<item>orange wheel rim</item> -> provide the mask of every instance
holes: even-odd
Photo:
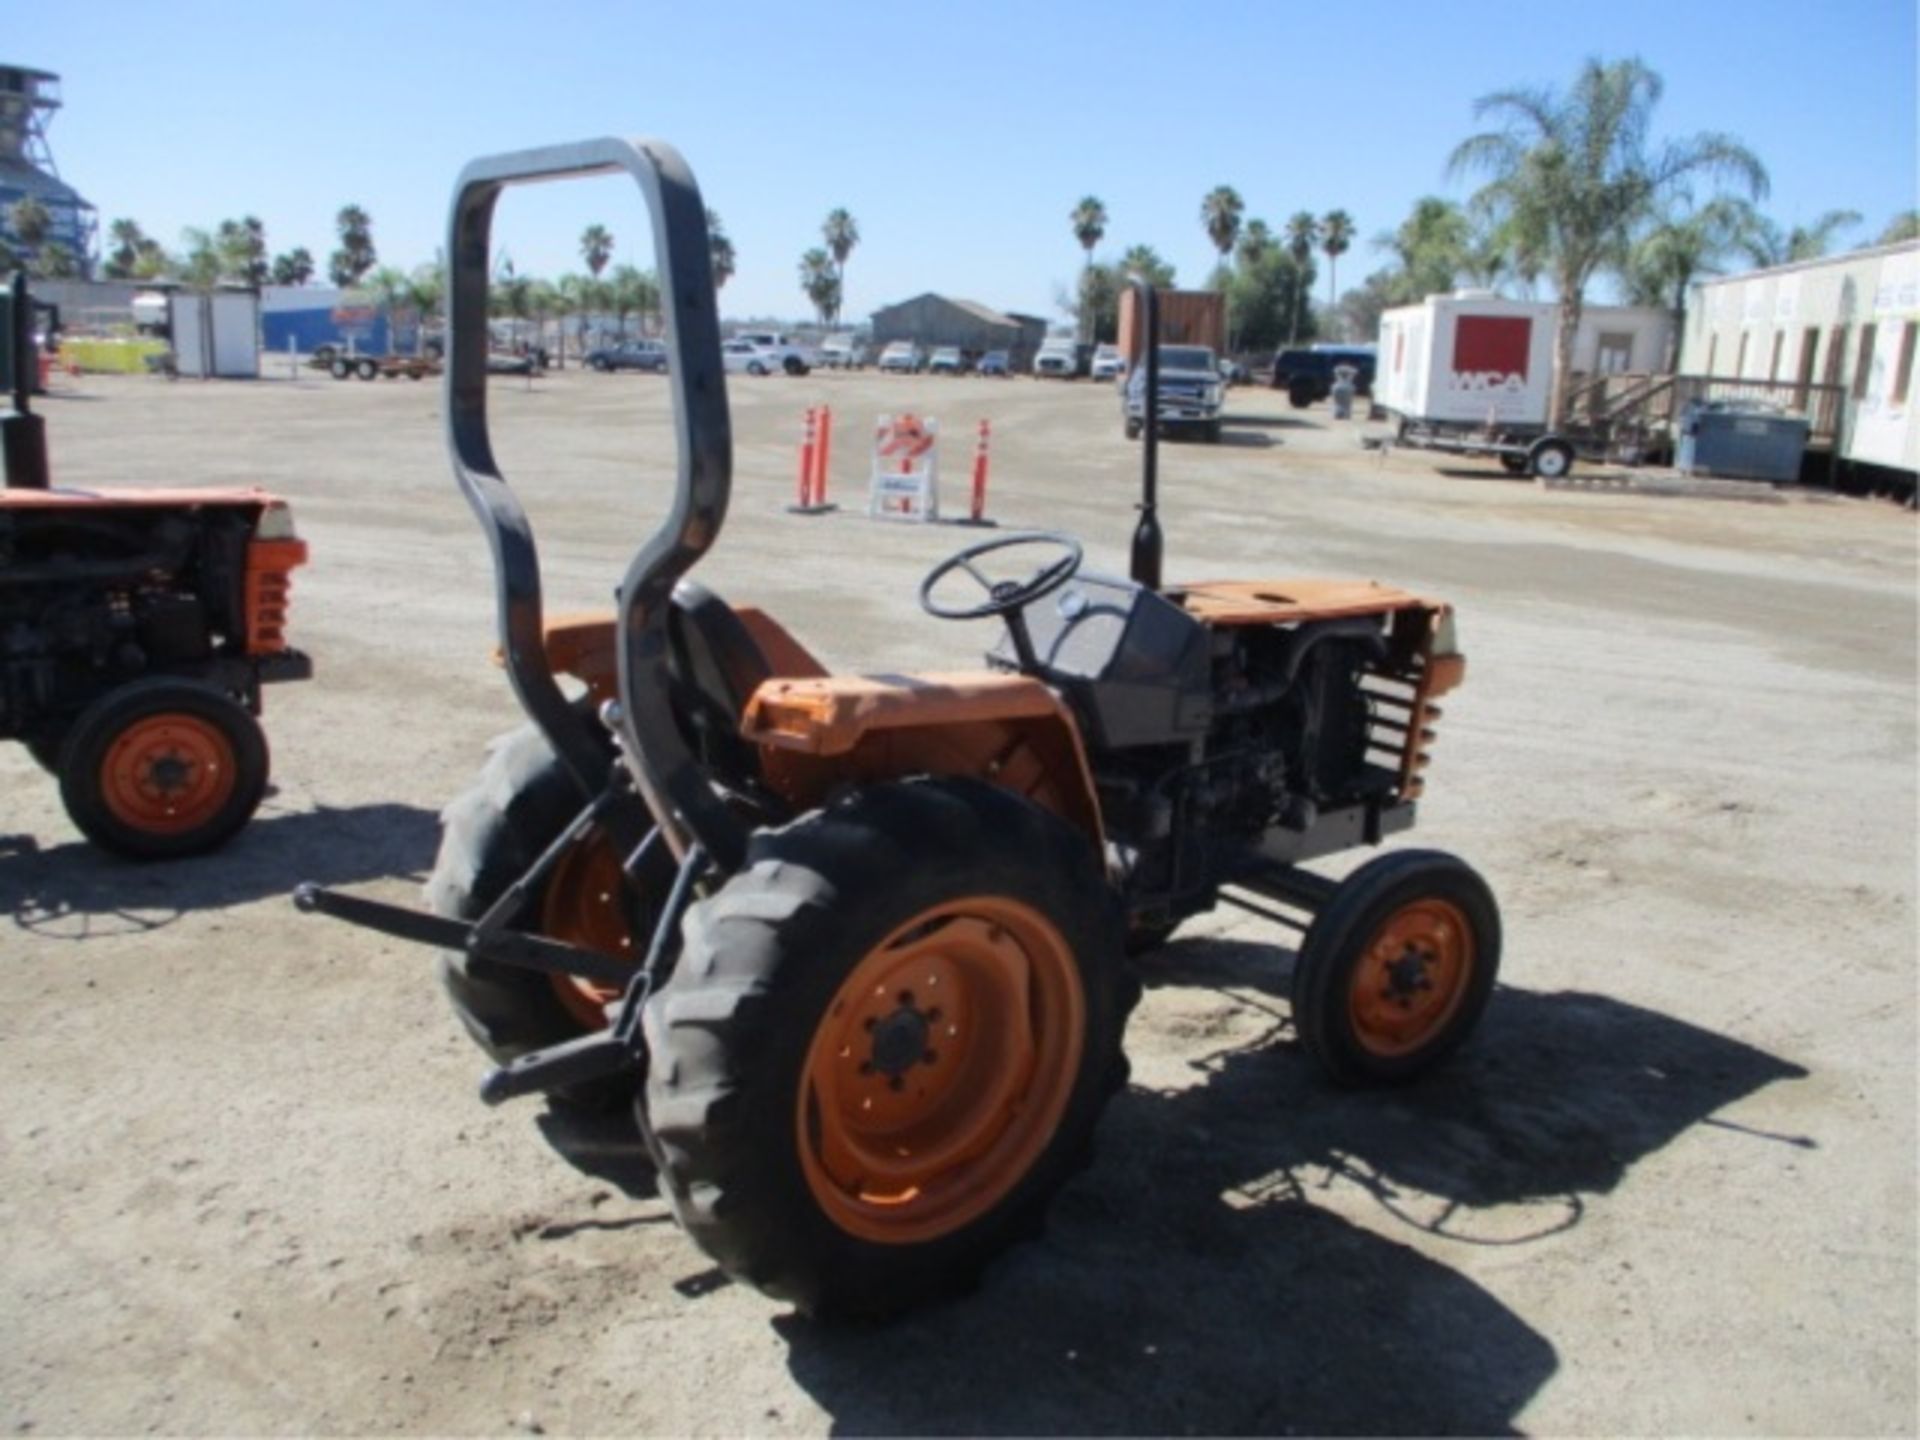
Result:
[[[823,1014],[805,1061],[796,1120],[804,1174],[815,1199],[841,1230],[872,1242],[904,1244],[934,1240],[969,1224],[1005,1198],[1029,1172],[1055,1133],[1072,1093],[1083,1054],[1086,999],[1072,950],[1055,926],[1031,906],[1001,898],[968,898],[934,906],[895,930],[855,965]]]
[[[237,763],[231,742],[219,726],[192,714],[168,712],[137,719],[116,736],[102,760],[99,777],[104,804],[116,822],[153,836],[189,833],[213,820],[232,797],[238,784]]]
[[[1349,991],[1349,1013],[1359,1045],[1376,1056],[1394,1058],[1416,1051],[1442,1032],[1463,1003],[1476,962],[1473,933],[1462,911],[1450,902],[1431,898],[1410,902],[1388,916],[1371,937],[1354,970]]]
[[[564,853],[551,873],[542,898],[540,934],[608,956],[634,960],[634,943],[624,904],[624,876],[617,853],[605,833],[595,828]],[[605,1007],[621,995],[622,989],[582,977],[556,974],[550,978],[566,1010],[587,1029],[602,1029],[607,1024]]]

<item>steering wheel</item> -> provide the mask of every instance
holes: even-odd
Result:
[[[1054,532],[1022,532],[994,538],[964,548],[935,567],[921,584],[919,599],[924,611],[938,619],[969,620],[998,616],[1004,618],[1022,673],[1033,674],[1040,668],[1027,627],[1024,607],[1059,588],[1078,571],[1084,555],[1080,543],[1072,537]],[[1035,569],[1023,580],[993,580],[973,563],[977,558],[997,551],[1035,545],[1048,547],[1059,552],[1057,557]],[[963,570],[987,592],[988,600],[968,608],[945,606],[934,599],[934,592],[941,582],[956,570]]]
[[[1080,543],[1069,536],[1053,532],[1020,532],[983,541],[960,550],[930,571],[920,587],[919,599],[923,609],[932,617],[950,620],[972,620],[998,616],[1017,618],[1017,612],[1060,587],[1078,571],[1084,555]],[[1046,546],[1061,552],[1055,559],[1031,572],[1024,580],[993,580],[972,562],[978,558],[997,551],[1035,545]],[[989,598],[981,604],[966,608],[941,605],[934,597],[934,591],[947,576],[961,569],[985,590]]]

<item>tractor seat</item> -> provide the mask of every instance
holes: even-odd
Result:
[[[687,742],[717,780],[751,781],[759,777],[758,749],[740,735],[740,718],[755,690],[774,674],[768,659],[734,609],[705,586],[685,578],[675,585],[667,619],[673,704]]]

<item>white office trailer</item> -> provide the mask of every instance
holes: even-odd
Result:
[[[209,293],[175,291],[168,295],[168,320],[176,370],[179,376],[197,378],[257,378],[259,373],[259,295],[252,290],[219,290]]]
[[[1690,290],[1681,358],[1683,372],[1795,386],[1837,385],[1845,396],[1838,452],[1844,461],[1903,473],[1909,487],[1920,468],[1920,410],[1915,397],[1916,342],[1920,329],[1920,240],[1700,282]]]
[[[1559,306],[1551,302],[1505,299],[1485,291],[1461,291],[1386,311],[1381,318],[1373,395],[1376,406],[1398,422],[1397,445],[1498,457],[1509,469],[1551,479],[1566,475],[1577,454],[1595,455],[1601,447],[1590,434],[1558,431],[1550,421]],[[1650,374],[1664,365],[1672,346],[1672,317],[1661,308],[1586,306],[1574,337],[1569,394],[1596,378]]]
[[[1415,421],[1538,430],[1547,428],[1559,308],[1553,302],[1503,299],[1488,292],[1461,291],[1386,311],[1381,318],[1374,396],[1377,404],[1397,417]],[[1671,343],[1672,321],[1669,312],[1655,308],[1587,305],[1575,336],[1571,368],[1575,377],[1653,373],[1665,365]]]

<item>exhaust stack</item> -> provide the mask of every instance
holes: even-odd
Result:
[[[1141,517],[1133,535],[1130,570],[1132,581],[1156,592],[1160,589],[1164,543],[1157,515],[1157,451],[1159,368],[1158,350],[1159,330],[1156,290],[1150,283],[1136,276],[1130,282],[1141,311],[1145,365],[1142,440],[1142,500],[1138,507]]]

